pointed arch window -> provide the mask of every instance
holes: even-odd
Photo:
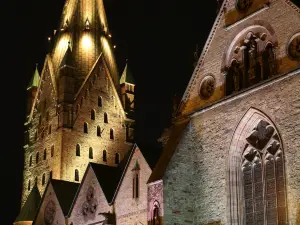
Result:
[[[45,185],[45,174],[43,174],[42,177],[42,185]]]
[[[111,127],[110,132],[110,139],[113,140],[114,140],[114,131]]]
[[[279,135],[273,125],[265,118],[251,109],[251,114],[246,115],[237,128],[238,132],[233,136],[229,157],[229,172],[230,208],[229,210],[231,219],[230,224],[237,224],[233,221],[245,221],[245,224],[260,224],[264,225],[271,224],[288,224],[287,217],[286,191],[284,165],[284,154]],[[236,158],[237,154],[241,154],[241,165]]]
[[[97,136],[100,137],[101,137],[101,129],[99,125],[97,127]]]
[[[88,126],[87,122],[84,122],[84,133],[88,134],[86,133],[88,133]]]
[[[120,162],[120,157],[119,153],[116,153],[115,156],[115,164],[119,164]]]
[[[95,120],[95,114],[96,114],[94,109],[92,109],[91,112],[91,120]]]
[[[77,169],[75,169],[75,181],[78,181],[79,183],[79,170]]]
[[[31,180],[28,181],[28,186],[27,190],[30,191],[31,187]]]
[[[104,123],[108,123],[108,115],[105,111],[104,116]]]
[[[29,167],[33,166],[32,165],[32,154],[29,159]]]
[[[93,159],[93,148],[91,146],[89,149],[89,158],[92,159]]]
[[[103,161],[106,162],[107,162],[107,151],[105,150],[103,150]]]
[[[159,207],[157,203],[157,201],[155,205],[154,204],[153,212],[152,221],[152,225],[158,225],[160,224],[159,213],[160,215],[159,211]]]
[[[36,155],[36,164],[38,164],[39,160],[39,152],[37,152]]]
[[[54,145],[52,145],[51,148],[51,157],[55,156],[54,155]]]
[[[43,160],[46,160],[47,156],[47,152],[45,148],[44,151]]]
[[[80,145],[78,143],[76,146],[76,156],[80,156]]]
[[[98,107],[102,107],[102,97],[100,96],[98,96]]]

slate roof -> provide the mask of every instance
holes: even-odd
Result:
[[[191,119],[187,118],[177,122],[173,125],[170,137],[167,143],[164,148],[162,153],[158,161],[153,170],[147,183],[151,183],[156,181],[162,179],[169,163],[181,139],[183,133],[186,127],[190,120]]]
[[[122,175],[122,170],[118,167],[113,167],[105,165],[100,164],[90,163],[90,165],[93,170],[102,189],[106,198],[108,203],[111,203],[112,201],[120,179]]]
[[[41,196],[38,190],[37,185],[35,185],[31,191],[27,199],[18,216],[15,221],[15,222],[24,221],[33,221],[38,210],[40,202],[41,202]]]
[[[35,71],[34,73],[28,86],[27,85],[27,90],[28,90],[34,87],[38,87],[40,79],[40,77],[37,66],[36,67]]]
[[[135,81],[130,70],[128,66],[128,64],[126,64],[126,65],[123,72],[121,77],[120,80],[120,84],[122,84],[126,82],[127,83],[131,84],[135,84]]]
[[[69,211],[71,207],[77,191],[79,186],[79,183],[76,183],[59,180],[53,180],[52,178],[51,183],[52,185],[55,193],[63,212],[65,216],[68,215]]]

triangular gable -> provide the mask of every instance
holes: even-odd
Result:
[[[195,100],[189,101],[193,92],[193,98],[194,96],[194,92],[200,88],[196,85],[200,82],[199,79],[199,74],[203,73],[204,65],[210,63],[205,61],[208,52],[217,32],[222,29],[226,30],[230,29],[225,27],[220,26],[225,22],[225,16],[227,12],[227,6],[230,2],[231,6],[233,4],[233,0],[224,0],[214,23],[204,46],[201,54],[184,93],[176,113],[177,117],[181,114],[188,114],[193,112],[199,108],[195,107],[196,103],[192,103]],[[293,11],[300,13],[300,9],[290,0],[281,0],[282,2],[287,4]],[[218,91],[217,96],[213,96],[213,99],[210,99],[210,101],[203,100],[204,105],[211,102],[219,99],[222,91],[220,86]],[[235,21],[234,25],[238,25],[243,22],[255,15],[258,12],[252,12],[254,13],[247,16],[243,18],[238,21]],[[257,24],[264,23],[264,21],[257,20],[253,21],[251,19],[252,24]],[[225,46],[229,43],[224,43],[224,52],[225,50]],[[206,74],[209,74],[209,72],[206,68]],[[220,75],[220,71],[219,73],[214,75],[218,76]],[[228,35],[226,32],[224,35]],[[187,105],[190,103],[192,104]],[[199,100],[195,101],[196,102]]]
[[[35,106],[37,103],[38,94],[40,90],[41,86],[41,83],[44,77],[46,72],[49,72],[51,78],[52,86],[52,87],[54,91],[55,101],[57,98],[57,90],[56,81],[53,72],[53,67],[50,55],[48,54],[46,57],[43,68],[39,82],[36,96],[35,97],[34,102],[33,102],[29,118],[29,121],[31,121],[33,114]]]

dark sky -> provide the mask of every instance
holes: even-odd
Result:
[[[136,81],[136,110],[137,114],[136,125],[136,141],[142,150],[147,152],[156,151],[160,147],[155,141],[170,123],[172,108],[172,97],[175,93],[181,97],[192,74],[194,61],[193,54],[197,44],[202,47],[207,37],[216,16],[217,7],[216,0],[154,0],[150,1],[140,0],[104,0],[110,29],[113,36],[113,42],[117,45],[116,52],[117,62],[121,73],[125,65],[125,59],[128,58],[129,66]],[[41,71],[47,50],[47,38],[57,27],[64,2],[64,0],[32,0],[26,1],[22,0],[9,1],[10,6],[1,6],[2,22],[1,38],[2,38],[1,52],[2,102],[2,120],[3,126],[2,135],[2,151],[5,155],[1,157],[2,173],[2,203],[1,224],[11,224],[18,214],[20,207],[23,161],[23,138],[25,115],[26,87],[35,69],[35,64],[39,62],[39,70]]]

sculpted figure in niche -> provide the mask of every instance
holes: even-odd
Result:
[[[48,202],[45,208],[44,215],[44,221],[46,225],[52,225],[54,221],[56,212],[56,208],[55,204],[52,200]]]
[[[95,215],[96,209],[97,211],[98,203],[98,202],[95,196],[95,191],[93,187],[91,186],[90,186],[87,191],[86,194],[86,201],[83,203],[82,208],[82,212],[84,216]]]

